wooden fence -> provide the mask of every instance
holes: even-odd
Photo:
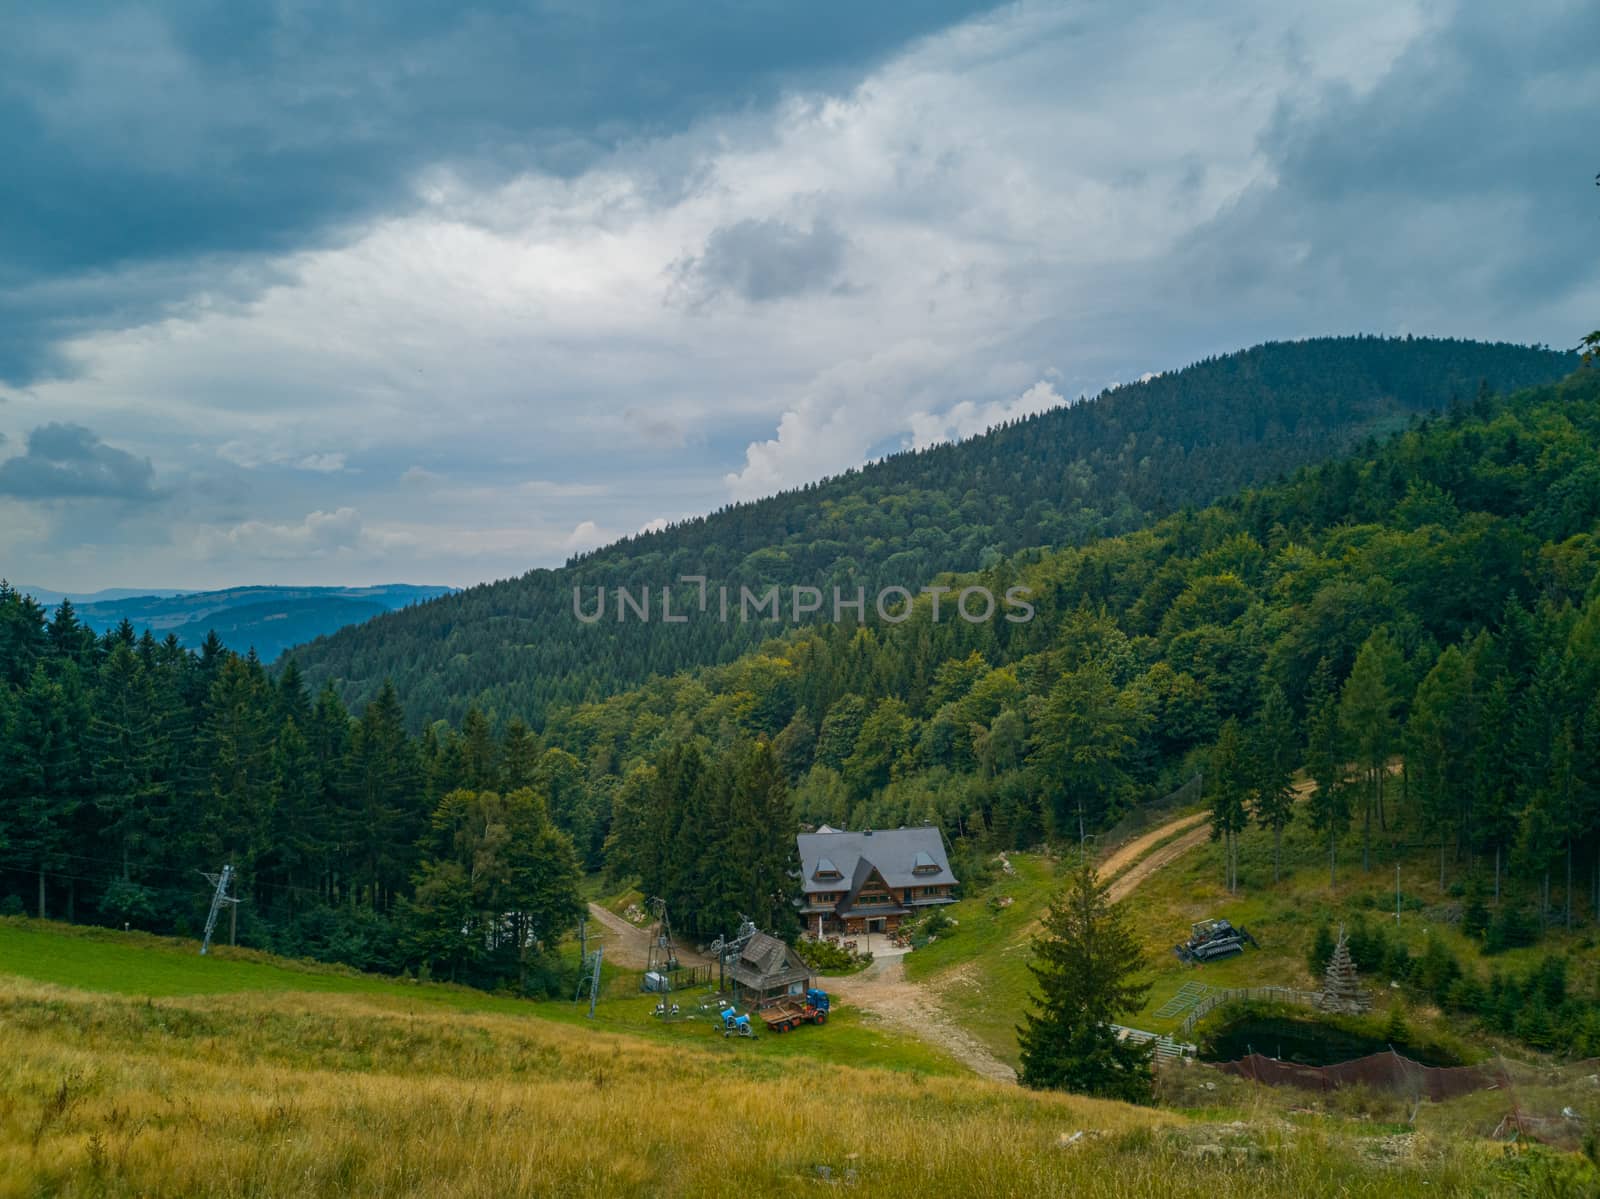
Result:
[[[701,964],[681,967],[666,973],[669,985],[666,993],[677,992],[715,983],[716,979],[715,965]],[[610,976],[602,987],[602,994],[612,999],[644,992],[644,970],[624,970]]]
[[[1282,1003],[1308,1007],[1318,1007],[1323,993],[1273,986],[1214,990],[1200,999],[1179,1026],[1179,1035],[1189,1036],[1199,1021],[1215,1009],[1228,1003],[1254,1001]]]
[[[1172,1060],[1195,1056],[1196,1045],[1177,1041],[1175,1038],[1112,1023],[1110,1027],[1120,1039],[1137,1044],[1154,1043],[1154,1056],[1159,1060]]]

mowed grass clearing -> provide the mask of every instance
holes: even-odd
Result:
[[[494,1013],[575,1026],[594,1031],[626,1032],[712,1055],[784,1059],[811,1057],[823,1061],[877,1066],[936,1075],[962,1074],[963,1068],[947,1055],[917,1039],[896,1032],[845,1006],[825,1026],[747,1040],[724,1039],[707,1016],[669,1024],[652,1015],[657,997],[638,994],[602,997],[592,1021],[587,1018],[587,1005],[555,999],[534,1001],[439,983],[416,983],[316,963],[288,961],[250,950],[216,947],[204,958],[193,941],[18,919],[0,919],[0,975],[86,990],[152,998],[253,993],[353,995],[396,1011],[449,1010]],[[672,997],[691,1011],[705,992],[691,992]]]
[[[1048,855],[1016,852],[1007,855],[1015,874],[999,874],[989,886],[950,905],[944,912],[957,921],[957,927],[904,957],[907,978],[933,989],[945,1011],[1000,1059],[1016,1067],[1019,1055],[1015,1027],[1020,1023],[1035,982],[1027,966],[1034,927],[1060,885],[1060,862]],[[991,906],[991,899],[1010,898],[1009,907]]]

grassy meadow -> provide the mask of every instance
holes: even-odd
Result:
[[[240,988],[216,994],[142,998],[3,978],[0,982],[0,1196],[507,1195],[727,1196],[823,1194],[842,1186],[864,1195],[926,1190],[945,1195],[1030,1196],[1370,1196],[1579,1194],[1581,1164],[1544,1153],[1508,1157],[1493,1149],[1426,1134],[1349,1139],[1334,1122],[1205,1121],[1064,1095],[1041,1095],[977,1080],[747,1054],[691,1053],[658,1041],[502,1012],[427,1003],[403,1011],[371,994]]]
[[[1600,1177],[1582,1156],[1488,1141],[1504,1099],[1496,1092],[1431,1106],[1358,1090],[1317,1098],[1190,1068],[1163,1075],[1165,1111],[1029,1091],[976,1079],[941,1052],[845,1006],[826,1027],[748,1041],[724,1040],[705,1018],[666,1024],[651,1015],[654,997],[610,993],[591,1022],[577,1003],[515,999],[442,984],[409,982],[223,947],[202,959],[191,941],[12,919],[0,920],[0,1196],[422,1195],[473,1196],[589,1194],[631,1196],[816,1195],[841,1187],[869,1195],[928,1189],[947,1195],[1232,1196],[1576,1196],[1600,1193]],[[1204,845],[1145,880],[1132,907],[1150,952],[1154,993],[1135,1023],[1161,1028],[1153,1012],[1182,982],[1307,984],[1303,953],[1324,914],[1372,911],[1381,869],[1362,876],[1348,851],[1339,887],[1330,895],[1317,846],[1297,832],[1286,848],[1290,874],[1277,890],[1265,885],[1271,864],[1247,841],[1241,894],[1225,896],[1216,848]],[[1043,854],[1010,854],[1011,870],[952,908],[959,927],[905,959],[909,976],[937,988],[948,1013],[1009,1061],[1017,1060],[1013,1027],[1027,999],[1029,934],[1057,884],[1062,862]],[[1192,917],[1223,913],[1255,929],[1265,949],[1195,972],[1167,952]],[[1456,936],[1438,923],[1436,860],[1402,865],[1407,936]],[[1560,1111],[1566,1089],[1535,1105]]]
[[[802,1057],[937,1075],[963,1074],[957,1062],[920,1040],[895,1032],[844,1006],[836,1012],[825,1029],[802,1029],[799,1034],[734,1041],[722,1039],[706,1015],[667,1024],[652,1015],[656,998],[632,992],[603,996],[591,1022],[586,1005],[555,1000],[533,1001],[439,983],[414,983],[317,963],[289,961],[251,950],[216,947],[203,959],[192,941],[18,919],[0,919],[0,974],[60,986],[139,997],[176,997],[243,993],[357,996],[376,1007],[409,1015],[445,1011],[497,1013],[632,1035],[724,1058],[788,1059]],[[675,996],[688,1012],[704,993],[696,991]]]

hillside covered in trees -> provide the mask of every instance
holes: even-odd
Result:
[[[1031,588],[1038,616],[1029,623],[933,621],[926,597],[904,624],[797,628],[737,658],[555,711],[540,732],[514,717],[497,728],[480,708],[412,734],[393,687],[350,712],[330,685],[311,693],[293,664],[276,675],[211,641],[196,654],[126,626],[96,638],[63,606],[52,616],[7,588],[0,603],[0,907],[161,930],[196,931],[208,896],[196,869],[234,862],[242,876],[241,940],[292,953],[538,988],[550,967],[535,947],[559,936],[574,911],[579,868],[639,877],[707,938],[747,912],[782,926],[798,822],[886,827],[932,821],[952,840],[959,876],[971,878],[985,852],[1103,828],[1204,766],[1219,834],[1269,837],[1284,820],[1310,820],[1327,838],[1335,872],[1367,864],[1339,845],[1403,828],[1440,845],[1440,870],[1505,900],[1527,930],[1595,917],[1600,895],[1600,369],[1498,400],[1482,397],[1287,480],[1076,548],[1004,556],[962,581]],[[1303,765],[1317,785],[1307,806],[1285,802],[1289,774]]]
[[[1233,835],[1296,818],[1286,796],[1290,774],[1303,765],[1317,785],[1306,816],[1335,844],[1353,824],[1363,841],[1398,824],[1440,845],[1442,873],[1477,872],[1496,896],[1514,881],[1536,924],[1600,913],[1600,370],[1585,368],[1563,382],[1421,422],[1389,442],[1134,533],[1062,552],[1018,555],[974,577],[992,588],[1031,585],[1039,616],[1030,623],[931,621],[923,599],[918,619],[880,629],[828,626],[794,632],[729,665],[677,676],[556,715],[546,736],[584,767],[591,827],[573,829],[594,860],[629,860],[656,832],[635,810],[656,754],[690,740],[717,748],[766,737],[794,788],[796,820],[882,827],[932,820],[956,840],[1006,848],[1098,828],[1205,767],[1221,833]]]
[[[359,707],[391,680],[414,723],[442,717],[458,723],[474,703],[498,726],[514,715],[540,729],[554,707],[603,697],[651,677],[731,660],[778,631],[772,623],[700,621],[680,627],[641,622],[582,624],[573,618],[573,587],[660,587],[697,574],[732,588],[786,585],[917,588],[942,572],[980,570],[1023,549],[1070,547],[1134,530],[1167,513],[1204,504],[1341,453],[1369,434],[1391,432],[1412,416],[1558,378],[1576,365],[1575,356],[1538,348],[1437,339],[1347,337],[1265,345],[1205,362],[997,429],[982,437],[903,454],[797,490],[627,539],[553,569],[467,590],[324,637],[294,652],[313,686],[332,681],[345,701]]]

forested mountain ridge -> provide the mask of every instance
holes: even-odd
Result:
[[[1102,393],[1099,397],[1000,427],[981,437],[898,455],[803,488],[626,539],[553,569],[474,588],[323,637],[294,651],[309,681],[332,681],[348,703],[364,703],[391,679],[413,721],[460,718],[475,703],[499,722],[516,715],[540,728],[551,708],[606,695],[655,675],[730,660],[775,632],[771,624],[704,621],[672,627],[636,622],[582,625],[572,617],[572,587],[662,586],[684,575],[705,575],[732,588],[795,584],[915,588],[944,571],[973,571],[1024,548],[1070,546],[1135,529],[1168,512],[1205,503],[1336,454],[1366,434],[1397,429],[1412,415],[1558,378],[1576,365],[1575,356],[1532,347],[1438,339],[1346,337],[1264,345]]]
[[[1423,422],[1385,444],[1301,472],[1293,479],[1079,548],[1008,559],[962,582],[1031,586],[1038,614],[1031,623],[930,621],[925,600],[916,620],[875,629],[833,624],[793,631],[730,664],[663,679],[553,716],[545,740],[569,756],[594,823],[573,830],[592,860],[627,869],[650,859],[661,830],[646,801],[651,763],[668,748],[696,741],[711,751],[766,737],[794,787],[797,820],[879,828],[932,820],[956,837],[1020,847],[1076,831],[1079,811],[1092,829],[1188,777],[1230,740],[1239,759],[1238,822],[1286,820],[1289,809],[1273,800],[1301,765],[1321,784],[1312,811],[1329,833],[1402,823],[1455,845],[1458,870],[1475,857],[1538,879],[1572,854],[1580,907],[1600,869],[1600,370],[1589,367],[1563,382]],[[1407,754],[1410,786],[1385,789],[1379,764]],[[1269,781],[1251,772],[1272,762]]]
[[[160,637],[172,632],[185,648],[200,649],[208,633],[215,632],[225,645],[242,654],[252,649],[267,661],[293,645],[384,613],[451,593],[450,587],[403,584],[381,584],[355,587],[274,585],[233,587],[207,591],[110,592],[103,595],[77,596],[19,585],[15,589],[51,606],[69,598],[83,624],[103,633],[127,621],[136,630],[150,629]]]
[[[932,821],[952,839],[959,877],[973,877],[991,851],[1103,827],[1204,764],[1219,828],[1231,838],[1305,819],[1327,835],[1333,869],[1347,829],[1362,841],[1402,828],[1442,843],[1441,868],[1505,882],[1506,914],[1585,920],[1600,891],[1600,372],[1589,366],[1556,384],[1474,401],[1289,479],[1079,547],[1001,557],[970,581],[1032,588],[1037,615],[1030,623],[931,621],[926,598],[911,621],[877,628],[825,625],[791,630],[728,664],[691,670],[556,713],[542,736],[514,717],[497,731],[480,709],[412,735],[392,687],[352,714],[329,686],[313,694],[292,664],[276,677],[210,639],[198,654],[125,628],[95,637],[64,604],[54,615],[0,584],[0,911],[32,910],[163,930],[196,930],[208,898],[193,869],[231,861],[242,877],[241,935],[247,943],[379,968],[445,970],[464,981],[560,987],[551,963],[522,954],[528,927],[553,940],[575,908],[578,864],[640,878],[701,936],[728,928],[739,912],[789,916],[790,837],[798,821],[881,827]],[[1304,809],[1280,802],[1301,765],[1317,785]],[[1386,784],[1395,755],[1406,773]]]

